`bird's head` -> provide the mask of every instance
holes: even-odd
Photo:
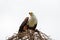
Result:
[[[33,16],[33,12],[29,12],[29,15],[32,16]]]

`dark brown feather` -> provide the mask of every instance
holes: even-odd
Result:
[[[20,26],[18,33],[24,31],[23,28],[26,24],[27,26],[27,24],[29,17],[26,17]]]

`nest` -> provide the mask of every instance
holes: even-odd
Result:
[[[13,35],[6,40],[53,40],[51,39],[45,34],[38,30],[37,31],[31,30],[26,30],[26,31],[18,33],[14,35]]]

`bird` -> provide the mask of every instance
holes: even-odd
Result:
[[[29,29],[34,30],[36,29],[37,25],[37,19],[33,12],[29,12],[30,17],[26,17],[22,23],[20,27],[18,32],[22,32]]]

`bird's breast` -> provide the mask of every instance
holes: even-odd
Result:
[[[28,23],[30,27],[33,27],[37,22],[37,20],[31,19],[30,19]]]

